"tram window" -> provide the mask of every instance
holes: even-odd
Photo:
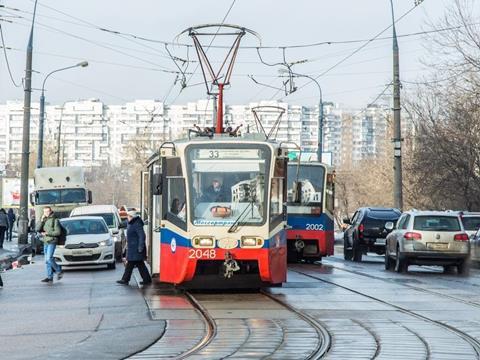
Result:
[[[167,177],[172,176],[183,176],[182,172],[181,163],[179,158],[171,158],[167,160],[166,165],[166,171]]]
[[[283,218],[283,210],[284,212],[283,203],[285,202],[284,195],[285,197],[284,188],[284,182],[286,166],[284,159],[277,159],[275,163],[274,172],[274,176],[272,179],[271,184],[270,211],[270,217],[272,224],[276,224],[278,219],[279,223]]]
[[[284,194],[283,187],[283,178],[273,178],[271,184],[271,190],[270,209],[270,213],[271,219],[283,213],[283,201],[284,203],[283,194]]]
[[[163,207],[163,218],[168,220],[180,227],[186,230],[186,191],[185,180],[183,176],[180,159],[178,158],[168,158],[165,163],[166,173],[166,185],[167,193],[164,198]]]
[[[174,177],[167,178],[168,184],[168,201],[169,207],[168,212],[175,216],[183,221],[187,220],[186,219],[185,206],[185,196],[186,198],[185,189],[185,183],[183,178]]]

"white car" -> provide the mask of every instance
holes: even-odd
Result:
[[[54,255],[56,262],[62,266],[106,265],[110,269],[114,269],[116,264],[115,257],[115,243],[104,219],[98,216],[79,216],[77,217],[61,219],[60,222],[67,232],[66,243],[62,246],[57,246]]]
[[[75,208],[70,212],[70,217],[87,216],[99,216],[103,218],[111,232],[115,243],[115,256],[117,261],[121,261],[123,253],[126,247],[126,238],[125,236],[126,222],[122,222],[117,208],[112,205],[91,205],[89,206],[84,206]]]

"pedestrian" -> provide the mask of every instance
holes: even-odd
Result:
[[[127,262],[125,270],[121,280],[116,282],[123,285],[128,285],[134,268],[137,267],[142,279],[141,285],[147,285],[151,284],[152,280],[148,270],[145,264],[146,254],[146,245],[145,240],[146,236],[144,230],[144,223],[135,210],[127,212],[128,225],[127,226]]]
[[[38,227],[37,230],[42,236],[42,240],[44,243],[44,252],[46,267],[46,271],[47,277],[41,281],[46,283],[53,282],[53,272],[57,272],[57,279],[60,280],[63,276],[63,272],[61,266],[56,263],[53,257],[58,240],[62,232],[60,223],[58,219],[51,208],[47,206],[43,210],[43,215]]]
[[[11,242],[12,240],[12,236],[13,228],[16,218],[15,214],[12,208],[9,208],[7,215],[8,217],[8,235],[7,240]]]
[[[8,221],[8,217],[6,212],[2,207],[0,210],[0,249],[3,249],[3,245],[5,237],[5,234],[8,229],[9,222]]]

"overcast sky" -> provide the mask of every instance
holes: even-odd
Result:
[[[163,45],[102,32],[87,23],[148,38],[171,41],[183,30],[196,24],[221,22],[231,4],[232,0],[139,0],[135,1],[115,0],[39,0],[34,41],[34,70],[33,87],[39,88],[45,75],[52,70],[88,60],[90,67],[70,70],[51,77],[47,84],[47,102],[60,103],[68,100],[99,98],[109,104],[116,104],[135,99],[165,99],[167,103],[184,103],[206,97],[206,88],[201,85],[189,87],[179,94],[180,84],[173,85],[175,74],[161,72],[165,69],[176,70],[175,65],[167,55]],[[391,23],[389,0],[236,0],[225,22],[248,27],[261,35],[262,45],[275,46],[304,44],[316,42],[367,39],[373,37]],[[391,80],[391,39],[374,41],[342,64],[318,79],[323,89],[324,101],[334,101],[349,107],[361,107],[373,100]],[[276,87],[281,86],[281,79],[277,78],[278,68],[261,64],[255,50],[241,48],[230,86],[225,95],[227,104],[237,104],[260,100],[281,98],[284,94],[275,90],[257,85],[246,75],[253,74],[258,81]],[[18,83],[23,75],[25,63],[25,53],[33,4],[33,0],[0,0],[0,4],[19,10],[0,9],[0,18],[11,22],[2,21],[6,45],[14,49],[7,51],[14,78]],[[294,67],[295,72],[316,76],[336,63],[363,44],[349,43],[286,50],[287,61],[309,60]],[[397,23],[397,34],[407,34],[427,29],[426,22],[438,19],[453,0],[427,0]],[[423,36],[399,38],[402,80],[414,80],[427,71],[419,60],[426,55]],[[13,86],[8,76],[5,61],[1,53],[0,68],[0,103],[13,99],[23,99],[23,90]],[[312,83],[284,99],[289,102],[308,105],[318,103],[318,90]],[[394,0],[396,17],[400,17],[414,6],[414,0]],[[260,51],[266,62],[281,62],[282,52],[278,49]],[[186,75],[190,85],[197,84],[203,80],[198,69],[193,76]],[[186,58],[187,54],[184,47],[178,46],[168,49],[180,57]],[[221,50],[208,51],[216,67],[222,56]],[[245,35],[241,45],[257,46],[257,39]],[[217,37],[213,44],[225,43],[227,37]],[[189,36],[178,39],[185,43],[193,43]],[[191,60],[197,60],[192,48],[188,55]],[[191,63],[187,71],[194,71],[197,63]],[[297,79],[297,84],[300,88],[306,79]],[[38,100],[39,90],[33,93],[34,102]],[[383,36],[391,36],[390,28]]]

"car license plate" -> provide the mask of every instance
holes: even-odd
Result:
[[[93,253],[93,251],[91,250],[72,250],[72,255],[77,256],[81,256],[92,255]]]
[[[375,242],[375,244],[381,245],[385,245],[386,243],[386,239],[384,238],[377,238]]]
[[[444,250],[448,249],[448,243],[427,243],[427,249],[434,250]]]

